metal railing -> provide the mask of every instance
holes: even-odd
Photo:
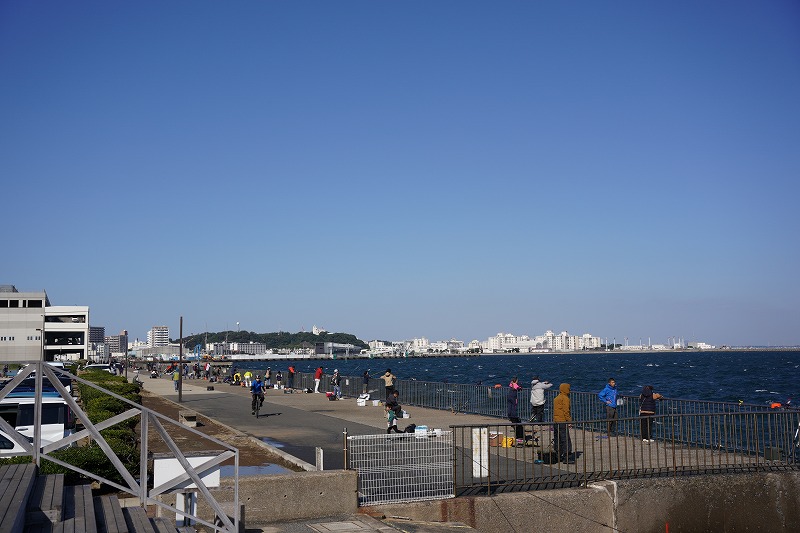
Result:
[[[606,420],[579,420],[568,426],[561,424],[512,424],[451,426],[454,436],[455,491],[457,495],[576,486],[597,480],[739,472],[798,470],[800,461],[797,434],[800,424],[800,412],[775,411],[769,412],[694,414],[676,414],[648,417],[652,430],[651,439],[643,442],[640,432],[646,420],[638,417],[618,419],[618,428],[623,430],[616,437],[606,435]],[[558,440],[560,430],[569,435],[569,451]]]
[[[397,380],[395,387],[400,393],[400,403],[406,405],[501,418],[506,418],[508,387],[409,380]],[[659,408],[663,413],[680,414],[743,413],[769,411],[769,406],[741,403],[669,398],[659,401]],[[577,420],[606,419],[605,407],[594,392],[571,391],[570,395],[572,416]],[[637,396],[619,395],[620,403],[617,408],[619,418],[638,417],[639,401]],[[356,397],[362,393],[363,378],[359,376],[342,376],[342,394],[347,397]],[[518,408],[520,419],[527,420],[530,416],[530,388],[521,388],[518,392],[519,403]],[[558,393],[558,383],[545,390],[545,410],[544,421],[552,421],[551,403]],[[383,400],[385,395],[384,380],[371,378],[367,389],[374,398]],[[313,373],[297,373],[295,377],[295,388],[314,388]],[[320,383],[320,391],[331,391],[330,374],[325,374]]]
[[[358,471],[358,500],[360,506],[368,505],[454,498],[452,451],[452,433],[448,431],[424,432],[420,433],[344,436],[347,448],[348,468]]]
[[[239,532],[239,499],[238,490],[239,450],[228,444],[191,428],[68,372],[39,361],[14,362],[26,365],[0,391],[0,400],[7,397],[23,380],[35,372],[34,423],[32,443],[17,431],[7,422],[0,417],[0,429],[25,450],[4,456],[28,455],[38,466],[43,459],[98,481],[138,498],[143,506],[156,505],[208,527],[215,531]],[[44,378],[48,381],[83,425],[85,429],[42,446],[42,404]],[[122,479],[122,484],[71,464],[54,456],[53,452],[86,438],[90,438],[100,447]],[[128,405],[126,411],[101,422],[93,423],[59,379],[59,376],[65,376],[76,382],[97,390]],[[130,473],[100,431],[138,416],[140,452],[138,472]],[[183,469],[183,473],[172,478],[157,487],[148,488],[149,428],[154,430]],[[234,491],[233,520],[211,494],[202,477],[229,459],[234,459]],[[170,425],[194,434],[223,448],[223,452],[196,466],[191,465],[165,427]],[[170,491],[184,491],[187,482],[191,482],[214,512],[221,525],[214,524],[162,501],[158,497]]]

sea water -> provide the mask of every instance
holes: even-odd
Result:
[[[269,366],[274,371],[280,368],[286,380],[287,367],[292,363],[299,372],[313,372],[320,364],[328,375],[336,368],[343,375],[358,378],[368,369],[372,378],[378,378],[388,367],[398,379],[488,385],[500,384],[506,386],[515,375],[526,388],[535,375],[554,384],[570,383],[573,390],[588,392],[602,390],[610,377],[614,377],[621,394],[638,396],[643,386],[648,384],[665,397],[674,398],[766,404],[797,398],[796,404],[800,404],[800,351],[736,351],[642,352],[589,352],[573,354],[538,354],[484,355],[468,357],[415,357],[383,359],[358,359],[275,361],[263,362],[234,362],[239,369],[249,368],[262,373]]]

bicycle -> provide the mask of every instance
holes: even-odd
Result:
[[[252,393],[251,409],[252,413],[258,418],[260,409],[263,404],[264,398],[263,393]]]

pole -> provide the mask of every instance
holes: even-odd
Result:
[[[182,334],[183,326],[183,318],[181,315],[180,320],[180,328],[179,333],[180,337],[179,344],[179,361],[178,370],[179,374],[178,387],[178,403],[182,402],[182,387],[183,365],[183,332]]]

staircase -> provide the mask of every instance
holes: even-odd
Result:
[[[172,533],[194,531],[194,528],[176,528],[175,524],[164,518],[149,518],[142,507],[122,507],[118,498],[112,495],[92,497],[90,485],[64,487],[64,474],[38,476],[35,464],[13,464],[0,467],[0,533]]]

